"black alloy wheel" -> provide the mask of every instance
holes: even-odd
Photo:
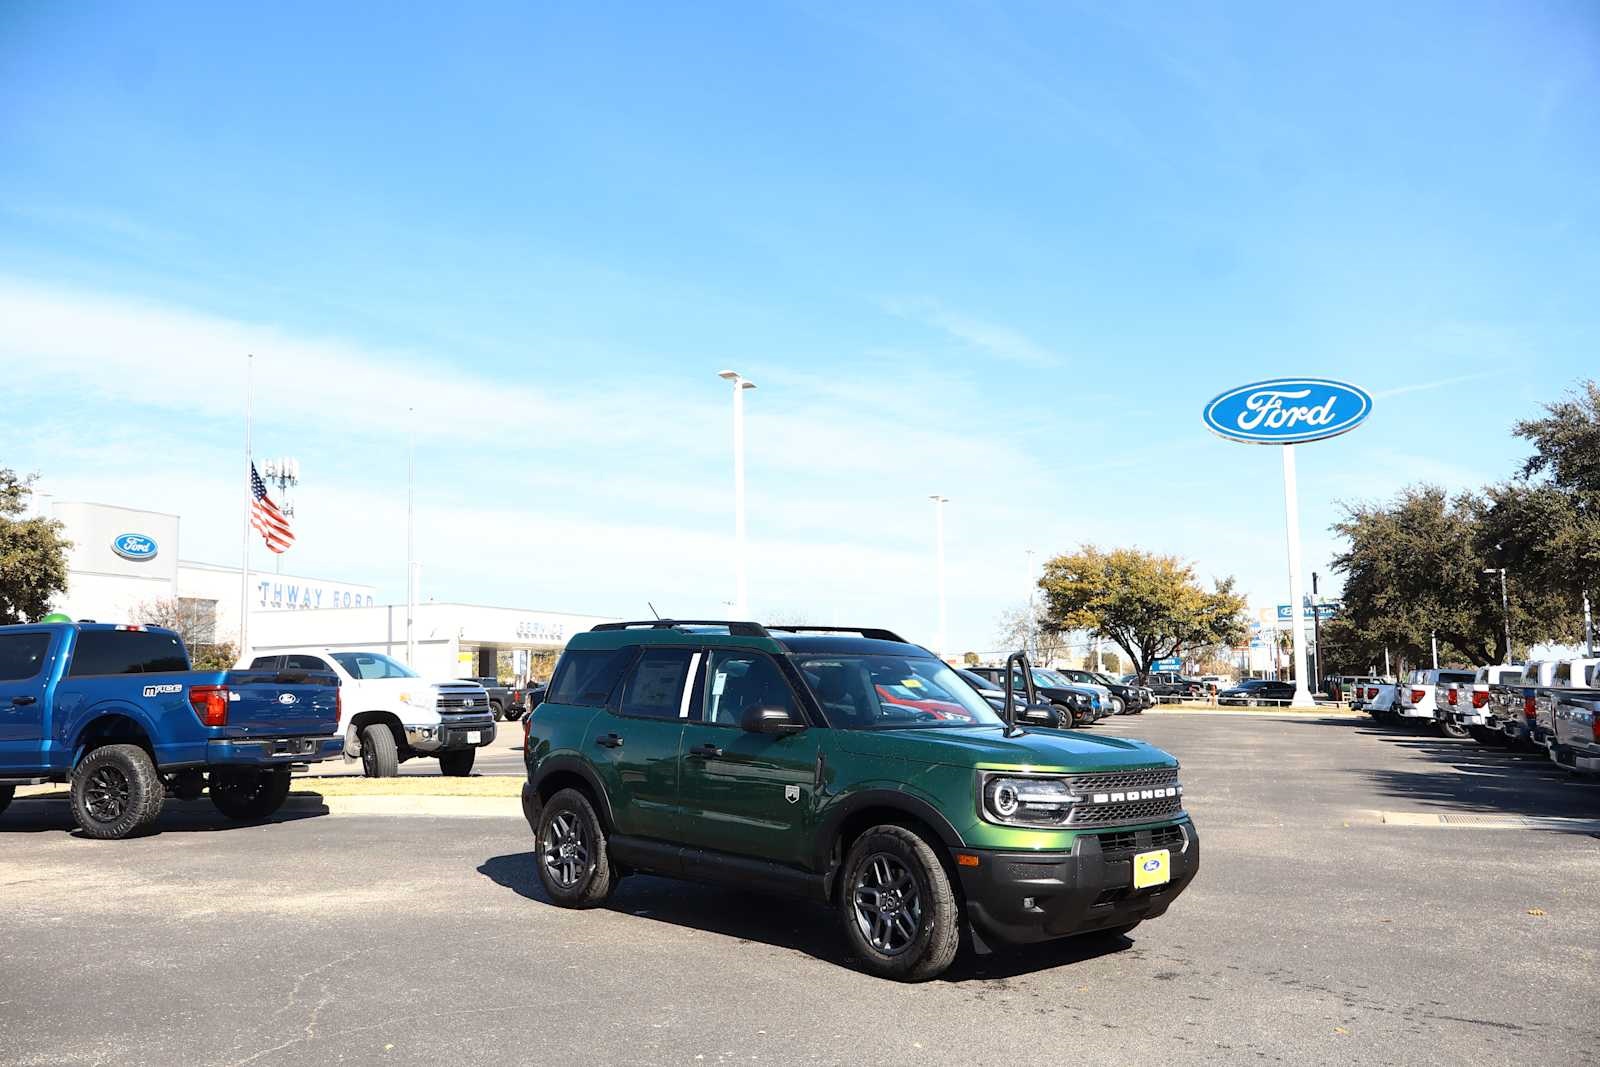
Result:
[[[886,852],[879,852],[870,856],[862,867],[851,893],[855,920],[863,938],[877,951],[888,957],[899,956],[912,946],[922,923],[923,906],[920,892],[911,872],[899,858]]]
[[[127,777],[120,768],[113,765],[104,765],[97,768],[88,778],[84,788],[84,805],[89,814],[97,823],[114,823],[128,811],[131,795],[131,788]]]
[[[575,888],[588,872],[591,862],[592,845],[587,840],[576,812],[566,811],[557,814],[550,820],[542,847],[542,858],[547,874],[558,886],[569,890]]]

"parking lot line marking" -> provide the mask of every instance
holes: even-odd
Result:
[[[1491,829],[1537,829],[1589,833],[1600,833],[1600,819],[1552,816],[1532,816],[1492,813],[1439,813],[1368,810],[1359,814],[1370,820],[1385,825],[1413,827]]]

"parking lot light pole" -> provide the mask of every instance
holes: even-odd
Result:
[[[747,618],[749,612],[747,580],[744,441],[743,391],[757,387],[732,369],[718,372],[719,377],[732,383],[733,391],[733,429],[735,520],[735,589],[734,614],[740,620]]]
[[[944,506],[949,499],[939,494],[932,494],[929,499],[935,503],[936,558],[936,572],[938,615],[938,627],[936,637],[936,649],[941,657],[947,656],[947,611],[944,520]]]
[[[1485,568],[1482,573],[1487,574],[1499,573],[1506,652],[1504,662],[1511,663],[1513,656],[1507,585],[1507,572],[1505,567],[1498,568]],[[1585,594],[1585,612],[1586,624],[1588,620],[1588,607],[1587,594]],[[1589,640],[1592,651],[1592,633]]]

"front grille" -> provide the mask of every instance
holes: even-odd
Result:
[[[472,711],[488,710],[489,704],[487,697],[477,698],[469,696],[458,696],[441,694],[437,700],[436,706],[439,711],[461,713]]]
[[[1099,842],[1102,854],[1107,859],[1126,859],[1137,853],[1166,848],[1174,852],[1182,852],[1186,844],[1186,834],[1181,825],[1170,825],[1149,830],[1105,832],[1093,835]]]
[[[1182,797],[1174,796],[1157,799],[1087,806],[1074,806],[1067,825],[1071,827],[1097,825],[1111,825],[1154,821],[1175,816],[1183,812]]]
[[[1072,807],[1066,826],[1070,827],[1103,826],[1157,821],[1178,815],[1184,810],[1177,768],[1160,768],[1151,770],[1116,772],[1068,777],[1067,785],[1081,800]]]
[[[1072,791],[1079,795],[1147,788],[1176,786],[1178,782],[1178,768],[1158,768],[1152,770],[1112,772],[1100,774],[1074,775],[1065,780]]]

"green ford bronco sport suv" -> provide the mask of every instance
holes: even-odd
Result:
[[[1198,872],[1199,840],[1184,807],[1176,758],[1143,742],[1050,729],[1022,730],[1003,720],[977,690],[931,653],[885,630],[763,626],[753,622],[656,621],[602,625],[573,637],[529,726],[523,808],[536,837],[538,874],[555,904],[581,908],[603,903],[621,876],[641,872],[793,894],[835,906],[852,950],[876,974],[906,980],[930,979],[950,966],[964,931],[980,953],[994,943],[1025,943],[1089,932],[1121,933],[1164,912]]]

